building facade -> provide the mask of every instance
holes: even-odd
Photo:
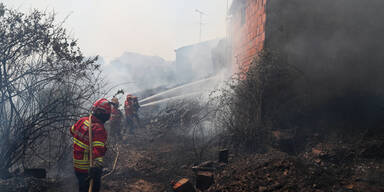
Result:
[[[381,67],[384,62],[384,54],[381,53],[384,48],[384,40],[383,36],[384,28],[381,18],[384,18],[384,1],[378,0],[363,1],[358,0],[253,0],[234,0],[230,8],[231,19],[229,31],[232,47],[232,64],[234,69],[241,68],[246,71],[254,57],[264,49],[277,52],[284,63],[294,66],[308,77],[315,86],[324,89],[361,89],[366,86],[370,91],[378,81],[384,80],[384,67]],[[330,79],[334,82],[332,86],[327,83]]]
[[[230,10],[231,18],[229,30],[231,35],[230,39],[232,40],[232,62],[234,71],[243,70],[247,70],[254,56],[258,54],[264,47],[265,38],[266,8],[266,0],[234,0]]]
[[[345,116],[353,115],[352,111],[361,111],[365,110],[374,111],[384,104],[384,89],[382,85],[384,81],[384,36],[384,25],[382,19],[384,15],[384,1],[380,0],[362,1],[358,0],[233,0],[230,12],[231,21],[229,31],[232,47],[232,68],[247,71],[253,59],[263,50],[276,53],[279,62],[295,69],[299,74],[292,89],[305,92],[306,102],[311,104],[313,109],[329,107],[328,112],[334,112],[342,109],[335,109],[334,106],[338,106],[345,110]],[[365,118],[381,118],[378,116],[370,115]],[[352,105],[356,108],[351,110]]]

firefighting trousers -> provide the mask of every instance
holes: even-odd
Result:
[[[126,126],[128,130],[129,134],[133,134],[133,132],[136,127],[135,123],[133,118],[135,117],[127,116],[126,117]]]
[[[121,121],[119,120],[112,120],[110,123],[111,131],[110,133],[111,137],[116,138],[120,137],[121,135]]]
[[[78,181],[79,191],[80,192],[88,192],[89,188],[89,185],[90,181],[88,177],[88,173],[85,173],[75,172]],[[92,192],[98,192],[100,191],[101,181],[101,174],[99,174],[93,181],[93,188]]]

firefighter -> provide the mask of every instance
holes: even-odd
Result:
[[[119,102],[117,98],[115,97],[113,97],[112,100],[112,109],[110,121],[111,128],[110,135],[116,139],[121,135],[121,123],[122,113],[119,109]]]
[[[109,120],[111,113],[111,105],[109,101],[103,98],[99,100],[94,103],[91,109],[91,115],[88,117],[83,117],[79,120],[71,127],[70,132],[73,137],[74,144],[73,145],[73,161],[75,173],[78,181],[79,187],[79,192],[88,192],[90,180],[92,179],[94,183],[93,186],[93,192],[98,192],[100,189],[104,155],[105,155],[106,151],[107,150],[105,146],[107,139],[107,133],[104,127],[104,123]],[[90,167],[89,153],[90,152],[89,145],[89,135],[88,131],[89,127],[92,127],[92,139],[93,149],[91,149],[93,158],[93,165],[94,166]],[[92,125],[90,125],[89,118],[92,117],[91,121]]]
[[[137,97],[130,94],[128,94],[126,98],[126,100],[124,106],[126,118],[126,124],[128,128],[129,133],[132,134],[133,134],[134,129],[136,129],[139,125],[140,124],[139,120],[138,111],[140,107]]]

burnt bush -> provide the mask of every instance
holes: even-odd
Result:
[[[259,152],[265,151],[268,145],[272,144],[272,137],[271,132],[275,129],[296,129],[298,124],[296,120],[303,117],[307,102],[308,93],[304,74],[294,67],[284,63],[277,53],[265,51],[253,59],[248,71],[236,74],[228,84],[228,86],[221,91],[221,95],[218,98],[219,107],[218,120],[219,126],[225,128],[232,143],[236,146],[241,146],[248,150]],[[241,69],[239,71],[246,71]]]
[[[156,140],[159,138],[165,138],[171,142],[179,143],[180,145],[176,144],[184,151],[188,151],[192,152],[192,160],[199,163],[212,158],[212,154],[210,150],[213,150],[217,143],[219,138],[219,134],[214,124],[214,116],[216,108],[210,103],[204,102],[204,99],[199,97],[197,98],[192,98],[176,101],[172,101],[168,103],[160,110],[156,113],[146,115],[149,120],[143,119],[149,129],[152,136],[152,140]],[[216,154],[214,154],[214,158],[216,158]]]
[[[57,22],[53,13],[46,13],[35,9],[29,13],[23,13],[6,7],[0,3],[0,140],[0,177],[6,177],[10,176],[9,172],[17,174],[19,169],[38,167],[50,169],[57,169],[57,173],[61,173],[66,155],[70,149],[68,136],[69,128],[80,115],[87,114],[88,108],[83,108],[90,105],[100,91],[100,65],[96,63],[97,57],[85,57],[78,46],[76,40],[69,36],[62,24]]]
[[[291,153],[298,153],[305,148],[306,144],[330,140],[353,143],[357,146],[373,139],[382,140],[384,133],[382,116],[384,115],[383,102],[380,90],[367,89],[367,85],[348,87],[338,86],[338,82],[333,79],[324,79],[320,87],[317,76],[328,76],[319,72],[315,76],[313,73],[301,71],[298,67],[287,63],[287,59],[272,51],[264,51],[254,59],[247,71],[236,75],[228,82],[228,86],[222,90],[218,98],[219,104],[218,122],[226,131],[230,141],[236,146],[242,146],[247,150],[262,152],[270,146],[278,146],[281,150]],[[324,85],[337,88],[327,90]],[[307,67],[311,67],[310,62]]]

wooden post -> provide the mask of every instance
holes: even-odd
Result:
[[[93,152],[92,131],[92,114],[90,114],[89,117],[89,130],[88,128],[89,136],[89,149],[90,165],[90,169],[93,165],[93,156],[92,152]],[[92,192],[93,188],[93,182],[94,182],[92,178],[90,181],[89,189],[88,192]]]

